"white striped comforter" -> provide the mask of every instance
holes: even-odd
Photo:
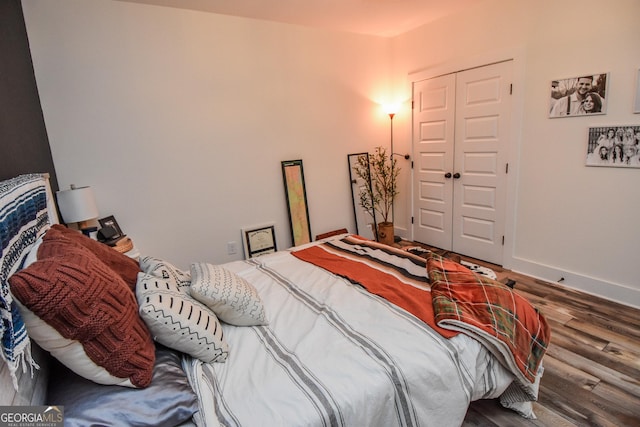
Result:
[[[300,260],[284,251],[250,260],[225,264],[226,268],[240,275],[256,287],[265,304],[269,325],[257,327],[222,326],[231,351],[225,363],[206,364],[194,359],[185,363],[187,372],[200,398],[200,411],[194,419],[199,426],[439,426],[459,426],[463,421],[469,402],[476,399],[498,397],[514,379],[478,342],[462,334],[447,341],[415,317],[357,286],[318,267]]]

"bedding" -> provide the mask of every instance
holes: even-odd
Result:
[[[0,276],[0,333],[2,337],[2,358],[7,365],[14,388],[18,388],[17,374],[21,366],[23,371],[30,367],[31,371],[38,366],[31,356],[30,340],[24,322],[10,291],[8,278],[21,267],[22,261],[39,237],[43,235],[49,223],[49,215],[47,187],[48,183],[47,178],[41,174],[26,174],[0,183],[0,243],[1,253]]]
[[[535,382],[540,365],[550,341],[550,330],[544,317],[524,298],[502,283],[474,274],[463,266],[452,261],[431,253],[426,263],[433,295],[433,302],[436,322],[443,327],[464,332],[489,346],[497,357],[501,357],[525,387]],[[527,389],[533,400],[537,396],[534,391]]]
[[[59,224],[55,224],[51,226],[51,231],[47,231],[47,238],[52,239],[65,239],[70,242],[83,247],[93,254],[103,263],[123,279],[129,288],[134,290],[137,282],[137,275],[140,271],[140,267],[136,261],[130,258],[95,240],[91,239],[76,231]]]
[[[140,270],[153,276],[162,278],[170,282],[179,288],[179,290],[186,292],[191,283],[191,278],[189,273],[181,270],[172,264],[163,260],[150,256],[142,256],[139,261],[139,266]]]
[[[46,354],[23,330],[33,331],[24,325],[30,311],[23,306],[19,309],[19,301],[10,290],[10,281],[36,265],[43,261],[36,254],[45,243],[47,234],[57,227],[50,227],[58,221],[47,174],[31,174],[0,182],[0,230],[2,255],[0,262],[2,269],[2,302],[11,309],[12,318],[4,316],[3,342],[12,345],[6,349],[15,357],[5,360],[7,367],[0,368],[0,398],[2,405],[66,405],[70,411],[67,421],[79,425],[89,425],[88,412],[92,417],[101,413],[104,421],[95,421],[100,425],[113,425],[115,419],[143,421],[150,425],[192,425],[191,416],[196,407],[195,397],[180,363],[184,354],[155,345],[152,351],[155,362],[151,383],[140,389],[110,385],[103,385],[76,375],[65,368],[55,368],[58,376],[53,378],[49,398],[46,392],[50,362]],[[94,254],[81,252],[77,246],[72,245],[59,253],[58,249],[42,249],[49,259],[46,263],[57,264],[57,270],[70,260],[55,263],[52,259],[62,260],[67,252],[73,252],[73,261],[90,262],[93,266],[84,273],[90,274],[102,269],[103,287],[109,288],[118,286],[123,298],[136,303],[131,289],[112,267],[132,262],[122,258],[109,266],[97,263]],[[54,328],[39,319],[42,327],[50,329],[44,335],[45,340],[64,339]],[[83,346],[76,341],[65,349],[65,353],[72,353]],[[89,299],[84,295],[76,295],[76,303]],[[22,369],[8,370],[21,367],[11,361],[26,362]],[[56,235],[55,245],[61,244],[65,240]],[[100,288],[96,287],[92,296],[100,295]],[[147,403],[146,413],[140,405],[142,401]],[[29,357],[32,350],[39,363]],[[123,354],[129,363],[136,359]],[[122,314],[114,316],[116,321],[122,321]],[[99,329],[101,325],[93,325],[92,330]],[[68,289],[61,288],[61,294],[67,293]],[[40,283],[35,287],[52,285]],[[131,319],[139,319],[135,312]],[[126,420],[120,425],[131,425]],[[107,253],[103,260],[114,254]],[[103,345],[110,347],[108,339]],[[101,251],[100,245],[93,248]],[[115,256],[124,256],[114,251]],[[33,369],[27,370],[29,363]],[[93,245],[89,242],[87,250]],[[129,324],[140,323],[135,320]],[[76,389],[79,383],[84,384]]]
[[[221,266],[204,263],[193,263],[190,268],[191,276],[190,294],[196,299],[211,308],[220,319],[226,323],[238,326],[251,326],[265,324],[265,314],[263,304],[256,290],[250,283]]]
[[[209,364],[193,359],[187,363],[187,373],[199,397],[200,410],[193,416],[202,425],[326,425],[407,426],[424,424],[448,426],[461,425],[471,400],[500,397],[515,377],[478,341],[462,333],[446,338],[414,315],[346,278],[296,257],[299,248],[242,261],[228,263],[225,267],[255,286],[265,304],[268,325],[243,327],[222,324],[230,350],[228,360],[223,364]],[[303,250],[318,246],[313,243]]]
[[[134,387],[146,387],[151,380],[154,361],[154,346],[147,326],[138,315],[138,307],[134,294],[124,280],[83,246],[59,238],[56,230],[50,228],[38,250],[38,260],[9,277],[11,290],[25,318],[28,332],[42,347],[75,372],[100,383],[109,384],[119,384]],[[55,234],[54,238],[48,239],[50,233]]]
[[[197,397],[190,386],[181,366],[181,353],[159,345],[156,350],[155,363],[152,380],[149,386],[143,389],[135,389],[117,386],[103,386],[77,375],[61,365],[53,366],[48,392],[48,401],[64,407],[64,427],[110,426],[165,427],[175,426],[189,420],[197,409]]]
[[[451,308],[470,292],[450,293],[452,278],[448,271],[465,267],[433,258],[432,265],[419,256],[348,234],[255,258],[218,265],[196,262],[185,272],[166,261],[146,255],[136,267],[110,252],[104,257],[95,253],[106,248],[82,241],[79,234],[66,236],[63,227],[50,227],[41,206],[10,233],[7,241],[18,242],[19,254],[3,250],[2,266],[7,265],[3,287],[5,303],[17,313],[15,320],[31,314],[28,306],[18,310],[18,301],[9,290],[9,282],[24,301],[56,282],[56,275],[66,275],[82,282],[71,286],[75,303],[89,304],[90,299],[100,300],[102,290],[114,288],[138,310],[129,323],[143,322],[154,340],[153,377],[142,389],[98,384],[95,380],[68,375],[52,384],[49,404],[72,404],[72,425],[86,425],[93,416],[99,419],[113,415],[131,421],[144,419],[156,426],[192,422],[199,426],[236,425],[374,426],[461,425],[471,400],[499,397],[503,405],[533,418],[530,402],[538,395],[535,386],[523,394],[523,386],[539,381],[548,335],[538,334],[540,346],[526,363],[510,363],[504,349],[528,356],[517,340],[498,346],[493,338],[460,324],[465,315]],[[124,404],[135,396],[150,398],[149,406],[157,395],[159,420],[145,414],[149,407]],[[202,340],[213,344],[213,357],[203,357],[185,342]],[[43,325],[55,330],[46,310],[39,312]],[[171,379],[162,375],[167,358],[171,359]],[[100,286],[92,286],[87,277],[97,275]],[[477,284],[458,280],[462,290]],[[49,330],[40,339],[49,340],[56,334]],[[11,198],[0,205],[0,211],[14,202]],[[63,286],[50,295],[69,293]],[[453,312],[457,317],[453,323],[444,314]],[[133,271],[136,275],[135,287],[131,285]],[[114,255],[115,262],[102,262]],[[38,226],[23,226],[35,220]],[[39,304],[34,296],[31,309]],[[85,287],[93,292],[77,292]],[[482,281],[487,288],[493,283]]]
[[[205,305],[192,298],[187,292],[182,291],[174,281],[155,276],[148,273],[140,273],[136,290],[136,296],[138,301],[140,316],[148,326],[156,341],[206,362],[224,362],[227,358],[229,350],[219,321],[215,314]]]
[[[411,253],[357,236],[347,236],[347,237],[292,252],[293,256],[318,266],[364,287],[369,291],[405,309],[426,323],[445,337],[454,337],[457,333],[439,327],[435,322],[429,286],[427,278],[426,260]]]

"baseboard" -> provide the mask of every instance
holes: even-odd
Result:
[[[510,265],[505,267],[515,272],[546,281],[559,284],[576,290],[600,297],[625,305],[640,309],[640,289],[636,289],[577,273],[559,269],[559,268],[534,262],[521,258],[513,257],[510,261]]]
[[[406,227],[401,227],[394,225],[394,234],[404,240],[411,240],[409,233],[409,232]]]

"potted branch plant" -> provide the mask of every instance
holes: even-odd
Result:
[[[374,232],[379,242],[390,245],[394,243],[394,230],[392,214],[394,200],[399,193],[397,189],[397,180],[400,169],[396,166],[396,160],[388,155],[384,147],[375,147],[375,153],[359,156],[354,166],[354,170],[357,176],[363,180],[364,184],[359,193],[359,202],[361,207],[372,216],[378,227]],[[382,222],[375,221],[378,216]]]

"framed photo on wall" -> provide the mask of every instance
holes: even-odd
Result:
[[[275,234],[275,228],[274,223],[260,226],[243,228],[242,231],[243,238],[245,259],[247,259],[277,251],[277,248]]]
[[[592,166],[617,167],[624,168],[640,168],[640,125],[627,125],[623,126],[608,126],[590,127],[588,133],[586,166]]]
[[[588,74],[571,78],[553,80],[551,83],[549,114],[549,118],[572,117],[590,115],[599,115],[606,114],[608,99],[607,89],[609,78],[609,73],[602,73],[600,74]]]
[[[290,223],[293,246],[297,246],[301,244],[311,242],[311,233],[303,169],[302,160],[281,161],[288,212]]]

